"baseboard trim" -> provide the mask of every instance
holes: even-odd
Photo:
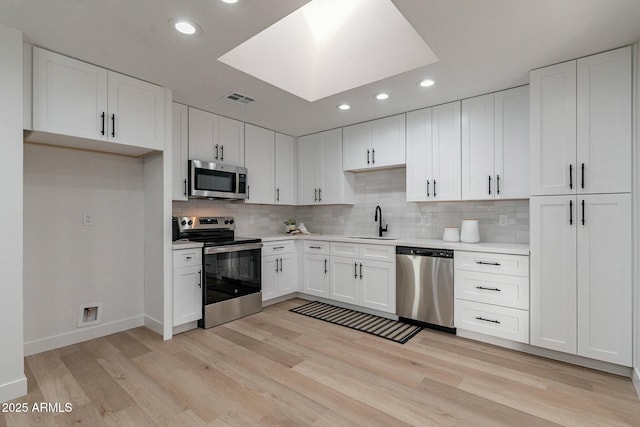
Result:
[[[163,323],[156,319],[146,315],[144,317],[144,326],[162,336],[164,335],[164,328]]]
[[[294,292],[289,294],[277,297],[272,298],[268,300],[263,301],[262,306],[265,307],[286,301],[294,298],[297,297],[297,293]]]
[[[640,400],[640,371],[638,368],[634,368],[632,372],[632,377],[631,377],[633,385]]]
[[[69,332],[24,343],[24,350],[25,356],[31,355],[77,343],[101,337],[115,333],[145,325],[144,319],[144,315],[139,315],[90,327],[81,328],[76,331]]]
[[[533,346],[500,338],[461,329],[457,329],[457,336],[487,343],[507,348],[538,356],[597,370],[631,378],[632,376],[632,368],[607,362],[600,361],[579,356]]]
[[[14,381],[4,384],[0,385],[0,402],[6,402],[25,395],[27,394],[27,380],[25,376],[22,377]]]

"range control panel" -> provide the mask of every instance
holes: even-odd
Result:
[[[178,217],[177,220],[180,232],[194,230],[228,229],[232,230],[235,229],[235,221],[233,217]]]

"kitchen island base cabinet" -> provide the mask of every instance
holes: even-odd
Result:
[[[202,299],[202,253],[200,248],[192,249],[174,250],[173,255],[173,326],[178,326],[201,319],[203,306]]]

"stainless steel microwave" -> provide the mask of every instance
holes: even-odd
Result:
[[[189,160],[189,198],[196,198],[227,199],[243,199],[247,198],[247,168],[223,164],[216,162],[211,162],[196,160]]]

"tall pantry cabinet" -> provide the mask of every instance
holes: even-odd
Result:
[[[630,46],[532,71],[530,76],[531,102],[531,193],[530,205],[531,230],[531,344],[626,366],[632,365],[632,318],[631,169],[632,71]]]

